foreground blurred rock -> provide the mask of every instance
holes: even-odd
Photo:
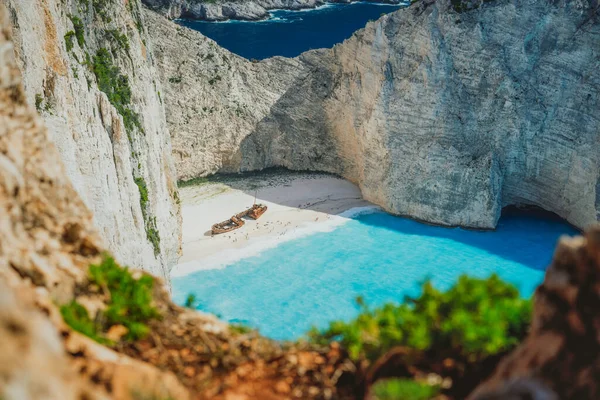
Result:
[[[566,399],[600,399],[600,227],[596,226],[588,231],[584,237],[562,239],[558,246],[551,266],[548,270],[543,284],[536,289],[534,314],[530,333],[524,342],[509,356],[502,361],[493,376],[473,393],[470,400],[515,399],[537,399],[541,400]]]

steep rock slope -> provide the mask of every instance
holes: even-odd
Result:
[[[515,0],[475,1],[427,0],[379,19],[332,49],[307,52],[294,61],[297,69],[287,69],[285,83],[292,83],[273,92],[280,97],[265,103],[260,92],[269,81],[251,82],[252,73],[269,74],[276,60],[268,60],[255,66],[240,62],[237,71],[249,81],[245,87],[251,102],[269,105],[269,112],[256,124],[256,118],[245,120],[245,129],[235,131],[236,139],[220,146],[238,154],[208,168],[186,161],[197,153],[211,156],[213,139],[204,129],[189,128],[180,143],[199,143],[176,160],[180,179],[223,170],[252,171],[274,166],[333,172],[359,184],[365,198],[395,213],[442,225],[458,225],[476,228],[494,228],[504,205],[536,205],[556,213],[580,228],[598,220],[600,163],[600,119],[596,116],[600,105],[600,22],[597,0]],[[174,54],[192,45],[202,35],[187,31],[169,52]],[[213,126],[224,122],[222,113],[203,115],[202,126]],[[179,97],[167,96],[168,109],[194,106],[182,104]],[[160,68],[173,68],[174,61],[165,61]],[[194,74],[189,79],[207,80]],[[175,142],[180,132],[173,130]],[[189,60],[201,66],[201,60]],[[240,121],[234,117],[225,122]]]
[[[600,317],[597,311],[600,304],[600,228],[596,226],[587,232],[584,237],[562,238],[557,247],[552,264],[547,271],[544,281],[536,290],[532,325],[528,336],[523,343],[501,362],[492,376],[478,387],[468,399],[473,400],[512,399],[597,399],[600,395],[600,339],[598,332]]]
[[[121,262],[150,271],[164,277],[176,262],[180,246],[180,216],[169,135],[160,94],[160,84],[143,24],[140,6],[138,0],[93,2],[86,0],[45,0],[35,1],[1,0],[7,5],[13,29],[18,64],[22,71],[27,100],[38,109],[49,129],[50,135],[60,153],[68,174],[79,194],[93,213],[95,224],[109,248]]]
[[[242,140],[253,131],[258,122],[267,116],[271,108],[297,78],[306,75],[307,69],[299,60],[278,57],[258,63],[252,63],[220,47],[213,41],[196,32],[172,23],[154,12],[146,11],[145,18],[148,23],[148,30],[154,44],[154,52],[163,83],[168,126],[172,134],[173,157],[176,164],[179,179],[188,179],[218,172],[237,172],[241,163],[239,149]]]
[[[185,18],[197,20],[215,21],[234,20],[247,20],[254,21],[270,18],[269,10],[283,9],[288,10],[296,10],[316,8],[327,3],[350,3],[358,0],[235,0],[231,1],[223,0],[142,0],[147,7],[170,19]],[[366,0],[381,3],[399,4],[404,2],[400,0]]]
[[[97,260],[102,248],[101,242],[92,224],[92,216],[74,189],[65,171],[59,153],[49,139],[45,128],[36,114],[27,104],[12,46],[10,29],[4,6],[0,3],[0,216],[0,348],[0,397],[7,400],[26,399],[42,399],[175,398],[188,399],[187,392],[172,374],[113,352],[70,330],[63,323],[56,305],[68,302],[73,296],[76,286],[85,280],[87,264]]]

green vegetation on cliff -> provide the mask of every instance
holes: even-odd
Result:
[[[70,15],[69,17],[74,27],[74,31],[67,32],[67,36],[71,34],[76,37],[79,47],[83,50],[85,43],[85,31],[83,23],[81,19],[74,15]],[[72,42],[71,44],[71,50],[72,48]],[[71,40],[73,38],[68,38]],[[67,39],[66,37],[65,35],[65,39]]]
[[[147,238],[153,246],[154,254],[157,255],[160,253],[160,236],[156,226],[156,221],[155,217],[151,218],[148,214],[147,209],[149,205],[149,201],[147,184],[143,178],[139,177],[134,179],[134,181],[138,187],[140,195],[140,205],[144,219]]]
[[[372,309],[365,305],[360,298],[356,300],[361,308],[361,314],[351,322],[337,321],[332,322],[327,329],[321,331],[314,329],[309,332],[309,338],[316,343],[326,343],[332,340],[336,340],[349,350],[351,357],[355,359],[364,358],[374,360],[395,346],[402,346],[424,352],[435,352],[437,357],[445,353],[460,358],[466,362],[479,362],[486,358],[512,349],[525,335],[529,325],[532,305],[530,300],[522,299],[514,285],[503,282],[496,274],[487,279],[478,279],[461,276],[456,284],[445,292],[435,289],[430,282],[423,283],[422,294],[417,298],[406,297],[403,304],[388,304]]]
[[[65,322],[75,330],[103,344],[110,344],[111,340],[105,336],[111,327],[120,325],[127,328],[123,338],[131,341],[141,339],[150,332],[146,322],[161,317],[158,311],[152,304],[152,295],[154,280],[150,275],[144,275],[137,279],[133,277],[129,270],[117,264],[113,258],[106,256],[99,265],[89,265],[89,282],[104,293],[107,297],[106,308],[99,311],[93,320],[89,315],[87,309],[75,300],[61,307],[61,313]]]
[[[127,76],[121,74],[120,69],[114,65],[110,52],[105,48],[101,48],[96,54],[93,59],[93,71],[97,79],[99,89],[107,95],[110,102],[116,109],[123,118],[128,137],[131,143],[133,139],[131,133],[136,129],[143,131],[138,114],[130,108],[132,95],[131,90]]]

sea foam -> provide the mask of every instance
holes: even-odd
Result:
[[[365,206],[352,208],[341,213],[330,217],[327,221],[317,222],[306,222],[297,227],[277,236],[269,236],[251,239],[246,247],[226,250],[200,260],[196,260],[190,261],[176,265],[171,272],[171,277],[181,277],[198,271],[218,269],[222,269],[243,259],[260,255],[263,251],[277,247],[281,244],[317,233],[324,232],[330,232],[352,219],[362,215],[382,211],[378,206]]]

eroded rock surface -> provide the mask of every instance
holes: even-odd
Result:
[[[107,246],[121,262],[167,277],[169,270],[176,262],[180,248],[180,215],[174,169],[171,156],[170,136],[166,125],[160,87],[138,0],[105,2],[44,0],[37,1],[2,0],[9,12],[18,64],[22,72],[26,98],[29,104],[37,108],[49,130],[50,137],[58,149],[68,175],[81,198],[93,213],[94,222]],[[121,109],[115,106],[116,95],[106,96],[115,90],[116,78],[101,87],[97,73],[111,74],[106,64],[103,71],[96,59],[101,48],[106,48],[110,65],[119,69],[121,75],[127,82],[128,89],[121,89]]]
[[[305,76],[308,69],[298,60],[278,57],[257,63],[250,62],[220,47],[213,41],[196,32],[172,23],[154,12],[146,12],[149,33],[154,43],[154,52],[164,86],[164,97],[167,114],[167,122],[172,135],[173,157],[177,166],[179,179],[186,179],[211,174],[218,171],[237,172],[241,163],[239,150],[242,140],[251,133],[257,124],[269,114],[271,108],[292,84],[297,77]]]
[[[600,105],[600,69],[598,65],[600,42],[598,3],[594,0],[497,0],[489,2],[428,0],[380,18],[332,49],[307,52],[296,59],[285,61],[276,58],[252,65],[220,49],[215,55],[236,59],[234,74],[242,79],[245,103],[258,105],[252,115],[202,111],[193,97],[212,99],[238,95],[227,65],[205,61],[206,50],[185,59],[186,72],[176,84],[167,81],[182,61],[172,57],[158,57],[168,94],[166,99],[179,177],[185,179],[222,171],[252,171],[274,166],[336,173],[359,185],[365,198],[391,212],[442,225],[457,225],[476,228],[494,228],[504,205],[535,205],[556,213],[580,228],[598,220],[600,169],[600,121],[597,116]],[[164,19],[149,30],[152,37],[158,42],[165,31],[181,30],[178,39],[159,44],[162,54],[188,53],[204,40],[199,33],[176,27]],[[271,76],[277,76],[277,90],[264,90],[273,86]],[[214,76],[224,77],[215,85]],[[211,162],[196,162],[201,158]]]

